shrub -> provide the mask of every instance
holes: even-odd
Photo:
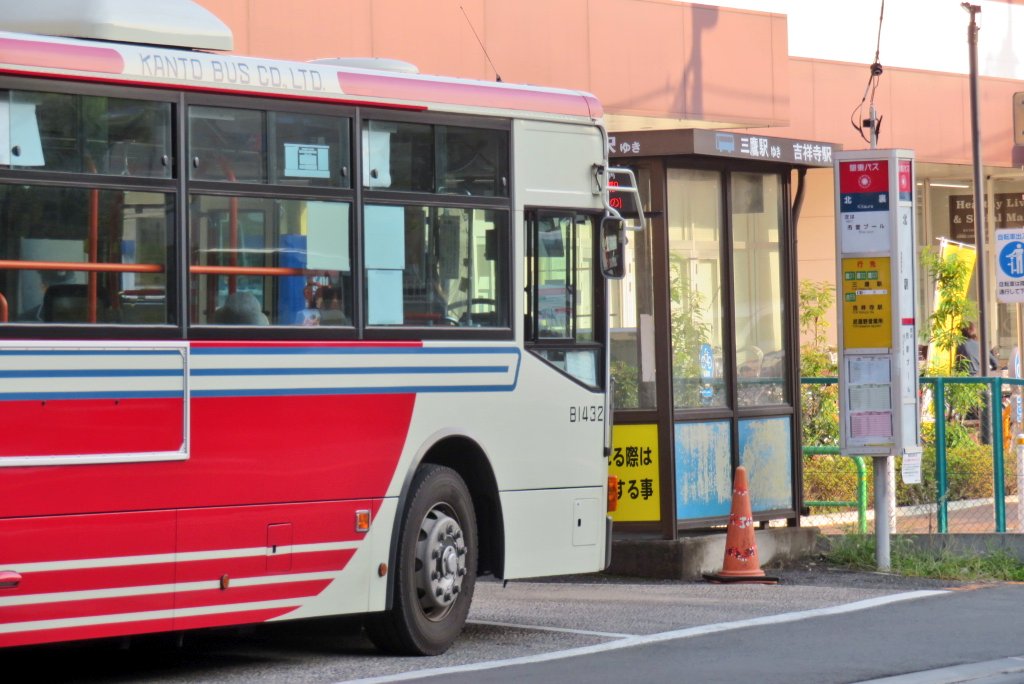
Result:
[[[804,456],[803,481],[804,500],[815,501],[857,501],[857,469],[854,461],[851,457],[833,455]]]
[[[800,348],[800,377],[836,377],[838,372],[834,351],[828,346],[827,339],[828,322],[824,316],[835,301],[835,287],[833,283],[802,280],[799,287],[800,313],[800,330],[806,341]],[[802,444],[810,446],[833,446],[839,444],[838,405],[839,392],[837,385],[806,384],[801,386],[800,399],[802,434]]]

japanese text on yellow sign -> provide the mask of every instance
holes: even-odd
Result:
[[[890,348],[892,344],[892,295],[889,257],[842,258],[842,292],[844,347],[848,349],[861,348]]]
[[[658,461],[658,436],[657,425],[614,425],[613,430],[613,446],[609,461],[609,474],[618,476],[619,482],[617,510],[611,514],[615,522],[660,521],[660,483]]]

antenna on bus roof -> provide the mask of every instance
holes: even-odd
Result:
[[[483,43],[477,33],[463,6],[460,3],[460,9],[463,13],[465,18],[478,42],[486,58],[496,75],[496,82],[502,82],[502,79],[488,53]]]

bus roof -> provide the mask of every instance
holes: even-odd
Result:
[[[469,113],[511,117],[587,121],[594,122],[602,117],[602,107],[593,95],[579,91],[341,66],[329,60],[313,62],[272,60],[144,45],[94,41],[47,36],[0,32],[0,72],[130,85],[253,95],[423,110]]]
[[[230,28],[212,13],[191,0],[50,0],[27,2],[23,0],[0,0],[0,28],[10,31],[33,34],[212,50],[232,50],[233,36]]]

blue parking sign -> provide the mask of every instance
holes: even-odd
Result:
[[[1016,228],[1012,229],[1000,229],[996,231],[996,240],[995,244],[997,255],[996,293],[998,301],[1002,303],[1019,303],[1024,302],[1024,230]]]
[[[1024,277],[1024,242],[1018,241],[1010,241],[1001,248],[999,256],[1000,267],[1003,272],[1011,278],[1020,278]]]

